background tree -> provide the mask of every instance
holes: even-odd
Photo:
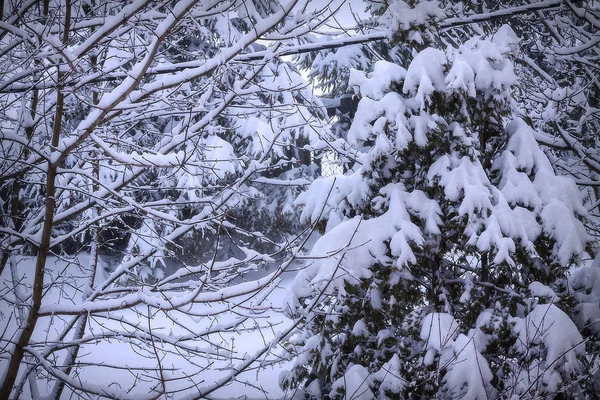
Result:
[[[231,380],[267,352],[269,346],[239,360],[220,333],[259,327],[254,317],[267,311],[266,295],[274,288],[283,267],[269,274],[264,269],[299,244],[296,236],[302,232],[290,207],[290,198],[315,175],[297,144],[315,142],[324,129],[321,119],[324,113],[295,67],[276,56],[288,38],[307,35],[327,18],[324,8],[309,11],[304,1],[160,1],[138,0],[127,2],[61,0],[5,3],[0,28],[1,155],[0,160],[2,227],[1,294],[3,327],[0,350],[1,380],[0,398],[48,396],[59,399],[64,392],[113,398],[208,395]],[[113,350],[123,345],[137,353],[126,365],[95,359],[91,350],[110,345]],[[201,372],[224,359],[231,367],[218,381],[204,381]],[[257,281],[245,282],[247,271],[261,270]],[[124,368],[129,376],[111,377],[113,368]],[[251,62],[240,62],[241,55],[259,55]]]

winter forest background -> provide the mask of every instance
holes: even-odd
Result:
[[[117,399],[258,398],[407,399],[598,399],[600,391],[600,124],[600,2],[593,0],[450,1],[388,0],[0,0],[0,399],[112,398]]]

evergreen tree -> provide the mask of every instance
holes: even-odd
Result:
[[[298,316],[307,320],[305,329],[291,340],[299,351],[292,370],[281,378],[284,388],[303,388],[311,398],[465,398],[476,399],[517,396],[525,398],[559,394],[593,396],[593,377],[582,377],[594,335],[577,323],[577,301],[592,305],[593,299],[574,296],[569,274],[582,262],[588,239],[582,220],[587,214],[574,181],[556,175],[548,158],[536,142],[534,129],[520,117],[511,91],[518,83],[511,59],[517,50],[518,36],[506,25],[489,37],[475,37],[456,47],[434,48],[427,29],[418,31],[436,17],[439,3],[426,1],[412,8],[399,1],[385,15],[395,28],[417,39],[421,48],[406,67],[385,61],[376,62],[372,73],[353,71],[348,82],[362,98],[348,134],[348,141],[358,155],[353,169],[343,176],[319,179],[298,199],[304,220],[323,224],[325,231],[310,253],[315,258],[295,279],[291,301]]]

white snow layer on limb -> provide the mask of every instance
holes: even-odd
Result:
[[[556,241],[553,248],[553,256],[555,261],[564,266],[568,265],[574,257],[579,258],[584,252],[586,243],[589,239],[583,224],[576,216],[584,217],[588,214],[583,204],[579,190],[571,179],[556,175],[549,160],[536,141],[534,130],[518,117],[508,125],[507,130],[510,136],[506,150],[494,164],[494,169],[501,171],[500,190],[510,205],[516,209],[520,206],[534,208],[532,212],[538,221],[531,226],[539,225],[545,234]],[[536,230],[528,229],[527,233],[522,228],[520,236],[531,241],[536,240]],[[520,214],[528,213],[525,209],[521,209]]]
[[[580,291],[576,293],[579,301],[600,303],[600,252],[591,264],[582,266],[572,272],[569,278],[570,284],[575,288],[580,289]]]
[[[496,32],[492,37],[491,41],[495,44],[502,53],[511,53],[517,57],[519,48],[518,46],[520,39],[512,29],[509,25],[502,25]]]
[[[292,303],[296,303],[298,298],[308,296],[315,291],[312,287],[325,288],[326,293],[331,294],[337,289],[340,293],[344,293],[344,283],[357,284],[364,278],[371,277],[370,267],[377,263],[388,264],[392,261],[387,254],[387,244],[400,273],[407,278],[411,275],[403,268],[417,261],[412,248],[424,244],[423,231],[412,222],[412,217],[417,216],[425,222],[425,232],[439,234],[441,208],[435,201],[430,199],[421,191],[406,192],[400,183],[387,185],[379,191],[381,195],[376,198],[374,207],[387,207],[382,215],[366,220],[357,217],[343,221],[328,231],[316,242],[308,257],[313,259],[306,268],[299,272],[291,287]],[[354,175],[362,178],[359,172]]]
[[[449,50],[449,57],[454,65],[457,61],[461,67],[463,82],[456,79],[452,80],[452,88],[461,87],[471,87],[471,76],[464,70],[467,68],[463,63],[467,64],[474,74],[473,83],[476,90],[481,92],[486,98],[491,97],[499,101],[506,102],[510,100],[511,94],[508,89],[517,83],[517,78],[514,71],[512,62],[505,57],[511,48],[501,48],[493,41],[487,39],[473,38],[465,43],[456,50]],[[507,26],[506,29],[511,30]]]
[[[473,160],[466,156],[460,158],[455,154],[442,156],[431,165],[427,177],[430,182],[437,181],[444,189],[445,196],[453,202],[459,202],[458,211],[459,216],[467,215],[468,217],[464,233],[469,239],[468,244],[477,246],[480,251],[495,250],[495,255],[493,262],[497,264],[504,261],[513,264],[510,254],[515,251],[514,233],[523,233],[517,217],[522,217],[521,213],[514,213],[497,189],[492,186],[479,160]],[[483,219],[481,215],[489,215]],[[535,217],[528,220],[535,221]]]
[[[471,39],[457,49],[450,48],[445,52],[432,48],[427,48],[415,56],[406,73],[403,89],[404,93],[414,95],[419,107],[424,107],[431,94],[435,91],[450,92],[458,90],[463,91],[473,98],[478,91],[486,97],[492,97],[497,100],[505,102],[509,101],[511,95],[508,89],[516,83],[517,79],[511,62],[504,56],[512,50],[512,45],[517,42],[516,36],[509,27],[505,26],[499,32],[504,34],[490,40],[478,38]]]
[[[251,115],[243,120],[239,120],[239,136],[244,139],[248,140],[247,151],[248,154],[258,159],[262,157],[271,150],[274,151],[276,156],[283,156],[281,147],[271,145],[275,142],[276,135],[271,124],[253,115]]]
[[[490,182],[479,160],[471,160],[471,158],[466,156],[459,158],[457,154],[443,155],[431,165],[427,175],[428,180],[432,181],[439,176],[439,184],[444,188],[444,192],[447,198],[454,202],[461,202],[458,210],[459,216],[467,214],[471,220],[478,211],[490,210],[493,206],[491,200],[492,195]]]
[[[340,293],[344,293],[344,283],[358,284],[364,278],[369,278],[372,274],[369,268],[376,262],[386,263],[390,260],[386,253],[386,247],[384,243],[393,235],[393,224],[384,222],[378,218],[366,220],[356,217],[341,223],[328,232],[317,241],[310,254],[314,261],[298,273],[291,286],[292,303],[297,303],[296,299],[309,296],[316,291],[324,290],[326,294],[333,294],[337,289]]]
[[[582,202],[576,185],[570,178],[556,176],[549,160],[536,141],[534,130],[521,119],[517,118],[508,125],[507,130],[510,136],[507,149],[513,155],[512,167],[534,177],[533,183],[539,198],[544,204],[548,204],[551,200],[556,199],[565,205],[570,213],[574,213],[580,216],[587,216],[587,211]],[[527,202],[527,199],[514,199],[521,202]],[[503,170],[503,176],[508,172]]]
[[[445,348],[452,345],[454,339],[458,333],[459,327],[459,323],[455,320],[453,316],[447,313],[429,313],[423,319],[420,334],[420,338],[425,341],[425,345],[426,353],[423,361],[425,365],[431,365],[434,361],[435,355],[440,352]]]
[[[350,71],[349,86],[354,87],[356,93],[374,100],[381,100],[385,94],[389,92],[391,84],[395,82],[399,82],[403,80],[406,74],[406,70],[397,64],[382,60],[376,62],[371,73],[367,73],[353,69]]]
[[[379,223],[392,223],[392,231],[397,231],[391,236],[390,247],[391,254],[396,257],[396,264],[399,269],[417,262],[416,258],[413,252],[413,247],[424,245],[423,233],[419,227],[412,222],[411,216],[419,216],[425,223],[425,232],[437,234],[442,223],[440,216],[442,211],[439,205],[435,200],[429,199],[425,193],[419,190],[415,190],[411,192],[406,192],[401,184],[390,184],[379,190],[388,203],[388,211],[377,219],[383,220]]]
[[[363,221],[359,216],[349,220],[344,221],[332,229],[317,241],[309,255],[314,261],[309,261],[307,266],[299,272],[290,287],[292,309],[296,308],[298,298],[310,296],[321,288],[327,294],[333,293],[336,288],[343,290],[343,282],[347,280],[356,283],[362,278],[367,278],[372,275],[369,268],[373,261],[369,253],[370,248],[377,254],[385,254],[385,248],[379,237],[373,238],[370,229],[374,228],[373,224],[374,220]],[[383,231],[375,231],[377,236],[381,235]],[[349,259],[353,261],[344,263],[344,259]],[[361,249],[366,249],[366,253]]]
[[[542,219],[544,231],[548,234],[549,237],[554,238],[556,242],[553,248],[553,256],[556,261],[562,265],[568,265],[574,256],[578,258],[584,251],[588,237],[583,223],[574,217],[565,204],[557,200],[554,200],[547,204],[544,208],[540,215]]]
[[[586,327],[600,335],[600,252],[593,261],[572,270],[569,276],[569,283],[575,290],[575,298],[581,303],[576,306],[575,321],[579,327]]]
[[[582,223],[572,213],[584,217],[586,212],[575,184],[568,178],[556,176],[546,155],[538,146],[532,128],[517,117],[507,128],[509,140],[506,150],[495,160],[493,168],[500,171],[500,182],[496,188],[492,184],[480,162],[462,154],[453,153],[440,157],[428,170],[428,177],[432,182],[437,176],[449,200],[459,203],[457,213],[469,216],[464,234],[469,238],[468,243],[483,251],[494,251],[494,264],[505,262],[513,264],[512,256],[517,244],[535,257],[536,251],[533,244],[542,233],[555,240],[554,259],[564,266],[581,255],[588,239]],[[381,156],[392,154],[395,148],[401,150],[414,140],[419,147],[427,144],[429,132],[438,124],[443,127],[444,122],[437,120],[422,109],[427,98],[435,91],[448,92],[464,89],[469,95],[474,92],[502,100],[507,106],[510,101],[509,87],[516,81],[511,62],[504,57],[519,40],[509,27],[503,27],[491,41],[474,38],[458,49],[449,49],[445,52],[430,48],[418,53],[406,72],[385,62],[378,63],[374,71],[367,76],[358,72],[353,72],[352,81],[362,94],[375,96],[378,100],[365,97],[361,100],[353,123],[348,134],[348,142],[367,153],[358,158],[364,163],[359,172],[366,176],[385,176],[395,166],[393,157],[387,157],[385,166],[376,171],[368,170],[367,165]],[[344,213],[338,208],[342,201],[352,208],[365,202],[368,196],[368,182],[357,171],[352,177],[339,180],[323,215],[327,219],[335,212],[337,221],[342,221]],[[317,189],[321,182],[300,198],[298,204],[305,203],[304,219],[311,215],[312,222],[320,214],[327,191]],[[385,93],[385,84],[390,84],[405,74],[403,90],[407,97],[394,92]],[[367,141],[375,141],[370,148],[360,148]],[[396,141],[388,137],[390,131],[396,131]],[[467,140],[464,145],[474,148],[475,144]],[[416,109],[411,95],[417,99]],[[455,126],[453,131],[460,131],[460,126]],[[336,200],[338,194],[342,195],[342,199]],[[410,259],[404,258],[399,265]],[[488,213],[490,218],[481,218]]]
[[[455,61],[452,64],[452,66],[445,79],[445,83],[447,84],[447,88],[453,90],[461,90],[468,94],[471,98],[476,96],[475,81],[475,74],[470,65],[459,57],[456,57]]]
[[[458,332],[459,324],[454,318],[453,316],[447,313],[430,313],[423,318],[420,338],[426,341],[426,348],[428,349],[432,348],[439,351],[452,342]]]
[[[228,142],[218,137],[217,135],[212,134],[195,142],[191,140],[185,143],[180,153],[180,165],[183,167],[176,169],[173,175],[177,179],[176,186],[181,189],[180,195],[191,201],[197,201],[203,199],[205,195],[204,191],[207,186],[219,183],[227,177],[239,173],[243,173],[242,164],[235,152],[233,146]]]
[[[478,349],[474,337],[469,337],[463,334],[459,334],[457,338],[453,341],[451,349],[452,350],[451,359],[452,359],[447,368],[448,371],[443,379],[443,386],[442,390],[446,392],[449,398],[467,400],[486,400],[494,397],[489,392],[491,389],[491,382],[493,375],[487,361],[482,355]]]
[[[356,173],[351,175],[321,178],[314,181],[311,185],[308,190],[300,194],[295,201],[294,204],[302,207],[301,219],[303,222],[316,223],[327,219],[332,225],[327,227],[329,230],[342,221],[344,210],[348,208],[357,208],[363,206],[369,197],[369,188],[368,183],[360,174]]]
[[[397,395],[403,392],[405,388],[405,384],[400,372],[400,360],[397,354],[394,354],[391,359],[382,366],[382,368],[371,376],[372,381],[376,382],[380,382],[377,394],[377,398],[387,398],[387,393],[392,393]]]
[[[471,330],[468,336],[459,333],[459,322],[451,315],[447,313],[430,313],[423,318],[420,337],[425,343],[426,354],[423,361],[425,365],[431,365],[434,361],[435,355],[440,353],[440,363],[447,366],[448,371],[443,379],[443,389],[451,398],[472,399],[489,399],[492,393],[488,393],[493,375],[486,360],[480,352],[479,348],[482,344],[481,338],[478,337],[479,330]]]
[[[392,22],[396,24],[390,28],[393,28],[407,30],[415,26],[427,24],[437,19],[440,20],[445,17],[443,10],[438,1],[428,1],[420,2],[412,9],[405,1],[399,0],[392,3],[389,8],[389,14]]]
[[[515,344],[517,351],[526,354],[532,350],[533,346],[541,344],[546,351],[545,357],[540,361],[540,365],[530,365],[527,372],[537,373],[534,369],[542,373],[541,382],[544,386],[544,391],[548,393],[556,392],[561,381],[559,371],[563,371],[568,376],[574,376],[580,372],[581,366],[576,356],[583,354],[585,350],[583,339],[576,326],[566,313],[553,304],[539,304],[524,318],[515,317],[510,319],[514,326],[514,330],[520,337]]]
[[[533,281],[535,282],[530,283],[528,287],[532,295],[539,297],[545,297],[551,299],[551,300],[557,298],[556,294],[552,288],[537,281]]]
[[[121,265],[126,263],[136,256],[154,250],[154,254],[149,260],[148,264],[141,264],[136,267],[136,272],[142,279],[146,280],[151,276],[158,279],[162,278],[164,274],[163,270],[166,266],[164,261],[165,255],[165,244],[154,221],[149,218],[144,218],[140,228],[132,232]]]
[[[331,74],[337,77],[342,76],[342,71],[352,68],[357,68],[363,70],[368,69],[371,64],[371,60],[365,56],[361,45],[350,45],[337,48],[335,52],[331,51],[325,53],[320,51],[316,56],[314,61],[311,65],[310,76],[326,76]],[[315,42],[326,43],[330,38],[328,37],[316,39]],[[328,84],[320,84],[318,88],[327,88]]]
[[[482,251],[495,251],[494,264],[506,262],[513,264],[511,254],[515,252],[517,243],[531,254],[536,255],[533,243],[543,233],[555,240],[553,254],[556,261],[566,267],[574,257],[580,257],[589,238],[582,223],[575,215],[583,217],[587,213],[582,203],[579,191],[573,181],[567,178],[556,176],[548,159],[535,140],[533,129],[521,120],[517,119],[508,126],[507,131],[510,136],[506,150],[494,161],[493,169],[501,172],[497,188],[492,185],[480,162],[469,157],[456,154],[443,155],[431,165],[426,178],[433,184],[437,181],[444,189],[445,197],[454,202],[459,202],[458,214],[468,216],[465,234],[469,239],[468,244],[475,245]],[[480,215],[488,215],[485,219]]]
[[[344,400],[371,400],[375,398],[375,396],[370,388],[371,378],[367,369],[361,365],[356,364],[349,367],[344,376],[333,382],[330,397],[334,398],[336,393],[345,392]]]
[[[448,62],[446,55],[443,51],[432,48],[427,48],[416,55],[409,66],[403,86],[403,93],[415,96],[418,104],[421,108],[425,106],[426,102],[431,94],[436,91],[444,91],[446,88],[444,72],[445,66]]]
[[[409,40],[420,44],[424,43],[422,33],[428,34],[423,31],[441,20],[445,19],[446,16],[443,9],[438,1],[429,1],[419,2],[413,9],[405,1],[399,0],[391,3],[386,11],[381,17],[381,25],[388,27],[388,36],[393,37],[399,34],[405,34]]]
[[[435,116],[430,116],[424,110],[433,92],[451,93],[461,90],[471,97],[481,93],[486,99],[490,97],[505,104],[510,103],[511,95],[509,89],[517,81],[511,62],[505,58],[505,54],[511,50],[509,44],[516,41],[516,37],[509,27],[502,27],[504,34],[491,41],[478,38],[472,39],[457,49],[449,48],[446,52],[433,48],[424,49],[415,56],[407,70],[385,61],[380,61],[375,64],[373,72],[367,74],[352,70],[350,84],[363,98],[359,104],[354,121],[348,133],[348,142],[358,147],[365,141],[371,140],[384,131],[384,126],[397,131],[395,145],[401,150],[414,140],[421,146],[428,144],[427,133],[438,124]],[[397,93],[389,92],[393,82],[402,83],[402,92],[409,97],[404,98]],[[407,118],[407,109],[419,112]]]
[[[359,148],[363,142],[373,138],[377,133],[381,133],[385,122],[396,125],[399,129],[407,125],[406,120],[403,116],[405,109],[404,101],[400,95],[394,92],[386,93],[380,100],[375,100],[365,97],[360,101],[352,124],[348,132],[347,140],[351,144]],[[408,143],[410,139],[405,140]]]
[[[206,175],[210,182],[213,182],[224,179],[229,174],[234,174],[241,169],[239,163],[235,161],[237,159],[232,145],[215,135],[210,135],[203,141],[202,145],[203,155],[210,170],[210,172]]]

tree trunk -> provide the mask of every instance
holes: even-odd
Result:
[[[24,349],[29,343],[37,322],[43,294],[45,266],[49,252],[55,206],[54,194],[55,190],[56,166],[49,165],[46,184],[47,186],[45,216],[44,226],[43,224],[41,242],[36,260],[32,300],[32,304],[27,317],[25,325],[21,332],[8,366],[7,373],[0,389],[0,399],[8,399],[14,385],[24,354]]]
[[[56,205],[55,200],[57,165],[49,162],[47,171],[45,205],[45,216],[40,243],[36,260],[32,298],[32,304],[25,325],[22,329],[13,354],[10,359],[8,369],[0,390],[0,399],[8,399],[10,395],[18,374],[25,352],[25,348],[29,343],[38,319],[38,313],[42,302],[44,282],[44,273],[48,255],[50,250],[52,230],[54,223],[54,216]],[[52,139],[52,149],[56,149],[59,143],[64,105],[64,96],[62,88],[58,88]],[[59,84],[63,74],[59,72],[58,78]],[[68,28],[68,22],[64,28]]]

